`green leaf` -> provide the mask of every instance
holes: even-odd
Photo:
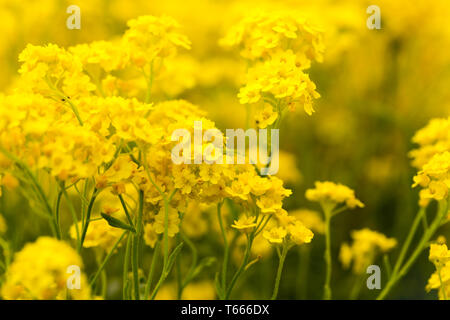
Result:
[[[101,213],[101,216],[107,221],[109,225],[113,227],[131,231],[131,232],[136,233],[136,232],[135,228],[129,225],[118,219],[113,217],[110,215],[103,213]]]
[[[167,272],[167,276],[168,275],[173,266],[175,261],[177,257],[181,251],[182,248],[184,244],[182,241],[173,251],[170,255],[168,260],[166,274]]]

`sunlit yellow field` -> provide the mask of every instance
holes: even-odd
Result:
[[[450,252],[446,244],[449,234],[450,144],[450,3],[446,0],[429,1],[381,0],[283,0],[110,1],[0,0],[0,299],[122,299],[127,300],[184,299],[450,299]]]

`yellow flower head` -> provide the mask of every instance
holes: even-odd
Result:
[[[430,244],[429,260],[438,266],[441,266],[450,261],[450,249],[449,251],[446,244]]]
[[[232,224],[232,227],[242,232],[247,233],[251,232],[256,226],[256,217],[254,216],[250,216],[242,215],[239,219],[234,221],[234,224]]]
[[[169,207],[168,218],[168,233],[169,237],[174,237],[179,231],[179,227],[180,221],[178,212],[175,208]],[[163,206],[155,217],[155,220],[153,226],[154,230],[157,234],[161,234],[164,233],[165,210]]]
[[[306,197],[308,200],[323,203],[330,203],[334,205],[343,204],[351,209],[358,207],[362,208],[364,205],[361,201],[356,198],[353,190],[341,184],[336,184],[332,182],[324,181],[326,182],[315,182],[315,189],[308,189],[306,192]]]
[[[68,288],[68,281],[71,274],[71,268],[77,267],[81,269],[83,265],[81,258],[67,243],[48,237],[39,237],[35,243],[26,244],[24,248],[14,256],[14,260],[6,272],[6,279],[1,289],[1,296],[5,299],[65,299],[67,295],[71,299],[91,299],[90,287],[84,274],[80,274],[80,289]]]
[[[353,272],[356,274],[361,274],[365,272],[367,267],[373,263],[379,253],[385,253],[391,250],[397,245],[397,241],[393,238],[388,238],[384,235],[378,232],[366,228],[360,230],[352,231],[351,236],[353,238],[353,242],[351,246],[346,243],[342,244],[339,258],[344,268],[348,268],[353,261]]]
[[[273,111],[273,107],[270,105],[268,105],[256,115],[256,123],[259,128],[265,128],[273,124],[278,117],[278,113]]]
[[[281,244],[286,236],[287,235],[287,231],[285,228],[281,227],[275,227],[268,230],[264,230],[263,233],[263,237],[267,239],[270,243],[275,244]]]

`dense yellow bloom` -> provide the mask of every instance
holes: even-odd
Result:
[[[387,253],[397,245],[397,241],[393,238],[388,238],[384,235],[378,232],[366,228],[364,229],[352,231],[351,236],[353,240],[351,246],[344,242],[341,247],[339,258],[344,268],[348,269],[353,261],[353,266],[352,271],[356,274],[361,274],[365,272],[367,267],[372,264],[380,253]]]
[[[6,275],[6,280],[1,289],[1,294],[4,299],[65,299],[67,295],[70,299],[90,299],[90,289],[84,274],[80,274],[81,283],[79,289],[67,289],[67,283],[71,275],[69,267],[74,266],[82,268],[83,264],[81,259],[74,249],[64,242],[47,237],[39,237],[36,242],[27,244],[22,250],[15,255],[14,260],[8,269]]]
[[[429,121],[429,123],[423,128],[417,131],[412,140],[415,143],[419,145],[419,148],[410,151],[409,156],[413,158],[412,163],[413,166],[420,170],[425,164],[429,162],[434,155],[447,151],[450,151],[450,118],[436,118]]]
[[[288,106],[290,110],[294,110],[298,106],[303,107],[306,113],[310,115],[314,112],[312,104],[313,100],[319,98],[320,94],[316,90],[316,85],[312,82],[307,74],[303,72],[302,68],[298,67],[295,60],[296,56],[291,49],[283,52],[278,52],[268,59],[250,68],[247,75],[246,84],[240,91],[239,96],[241,103],[255,103],[264,97],[271,99],[281,100],[284,102],[279,106],[283,112]]]
[[[171,57],[176,53],[177,47],[182,47],[186,49],[190,49],[190,42],[185,35],[178,33],[179,25],[173,18],[166,16],[159,17],[149,16],[141,16],[136,19],[130,20],[128,23],[129,28],[124,35],[123,40],[129,51],[132,62],[139,67],[143,67],[147,64],[152,62],[157,57],[162,58]]]
[[[442,245],[438,244],[430,244],[429,260],[432,262],[436,265],[440,265],[439,266],[443,265],[449,261],[450,261],[450,250],[448,250],[447,245],[443,244]]]
[[[300,245],[304,243],[310,243],[314,235],[312,231],[304,225],[301,221],[297,219],[293,216],[288,214],[285,210],[279,210],[275,216],[278,223],[278,227],[272,227],[271,229],[263,231],[263,235],[271,244],[279,244],[284,242],[289,245],[295,244],[296,245]]]
[[[252,60],[260,58],[265,58],[278,49],[286,50],[289,46],[297,54],[296,58],[303,68],[308,68],[311,60],[322,61],[324,49],[322,34],[320,30],[313,26],[307,21],[286,11],[278,12],[259,12],[256,14],[250,15],[231,28],[228,33],[220,42],[224,46],[237,46],[241,49],[240,53],[244,57]]]
[[[448,297],[450,281],[450,251],[445,244],[434,244],[430,244],[429,259],[436,266],[436,270],[430,277],[427,284],[426,289],[428,292],[432,289],[437,289],[439,290],[438,294],[440,299],[444,299],[444,297]]]
[[[440,200],[447,198],[448,196],[450,185],[450,152],[446,151],[444,152],[435,154],[422,168],[414,178],[414,182],[413,187],[420,185],[423,188],[420,192],[420,205],[426,206],[431,199]]]
[[[336,184],[332,182],[327,181],[323,182],[319,182],[315,182],[315,188],[307,190],[305,195],[308,200],[323,203],[329,203],[334,205],[343,204],[351,209],[358,207],[362,208],[365,205],[355,197],[355,192],[351,189],[341,184]]]

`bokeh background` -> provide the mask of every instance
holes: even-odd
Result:
[[[125,31],[127,20],[146,14],[172,16],[181,23],[183,32],[192,40],[192,50],[180,54],[173,68],[155,80],[155,100],[182,98],[202,107],[221,129],[245,127],[246,109],[236,98],[246,69],[245,62],[236,51],[228,51],[217,44],[229,28],[249,11],[258,9],[273,10],[283,8],[299,12],[324,30],[326,49],[324,62],[313,64],[310,75],[322,97],[315,104],[316,113],[311,117],[302,112],[290,113],[279,132],[282,153],[280,175],[295,193],[286,201],[286,209],[318,208],[305,200],[304,193],[317,180],[331,180],[350,186],[365,204],[365,208],[341,214],[332,222],[332,251],[334,263],[332,283],[334,298],[347,299],[354,277],[350,271],[343,270],[337,259],[341,242],[350,240],[350,231],[367,227],[403,241],[417,209],[417,191],[410,188],[414,172],[407,152],[412,149],[411,136],[432,118],[450,116],[450,25],[450,2],[446,0],[427,1],[383,0],[368,1],[360,0],[337,1],[329,0],[290,1],[210,0],[181,1],[113,0],[60,1],[56,0],[0,0],[0,90],[7,93],[14,85],[19,65],[17,57],[28,43],[39,45],[50,43],[66,46],[118,37]],[[321,298],[324,269],[323,257],[324,239],[318,234],[310,246],[309,268],[300,272],[300,248],[290,252],[281,285],[279,298]],[[33,241],[47,226],[33,219],[22,202],[11,193],[6,193],[1,199],[0,207],[9,225],[8,234],[14,249],[20,249],[26,241]],[[425,293],[424,286],[434,268],[424,255],[392,293],[394,298],[435,299],[436,293]],[[267,298],[260,293],[270,292],[272,283],[265,275],[274,273],[277,259],[264,259],[251,269],[238,292],[241,298]],[[81,30],[66,29],[67,8],[71,3],[81,7]],[[122,256],[118,254],[108,268],[108,274],[117,269],[117,278],[111,277],[110,298],[120,295],[120,268]],[[368,30],[366,8],[373,3],[381,8],[381,30]],[[378,292],[362,289],[360,298],[374,298]],[[439,234],[448,235],[450,230],[442,229]],[[202,251],[202,239],[196,239],[197,243]],[[399,253],[397,248],[392,254],[393,259]]]

